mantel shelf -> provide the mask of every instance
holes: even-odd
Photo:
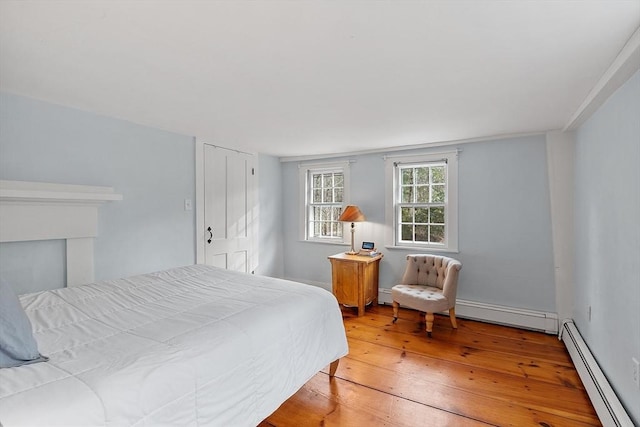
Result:
[[[25,203],[26,202],[42,202],[67,203],[80,204],[84,203],[91,204],[99,204],[105,202],[122,200],[122,195],[115,193],[113,188],[107,187],[47,183],[0,180],[0,202],[4,203],[17,202]]]

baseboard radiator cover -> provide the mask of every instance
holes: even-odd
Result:
[[[554,335],[558,333],[558,318],[556,313],[537,311],[483,303],[458,299],[455,308],[457,317],[478,320],[486,322],[499,324],[526,329],[541,331]],[[386,288],[379,288],[379,303],[392,304],[391,294],[391,290]]]
[[[564,342],[584,386],[603,426],[635,427],[630,418],[589,349],[572,320],[564,320],[558,337]]]

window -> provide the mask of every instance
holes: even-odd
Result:
[[[387,237],[387,246],[421,248],[432,250],[457,251],[457,151],[423,156],[387,158],[387,181],[391,183],[388,188],[387,203],[387,221],[390,232]]]
[[[399,243],[430,243],[436,245],[445,244],[445,195],[446,191],[445,180],[445,172],[446,164],[439,163],[406,166],[398,165],[400,182],[398,209],[399,223]]]
[[[343,243],[344,225],[338,220],[346,203],[348,190],[348,163],[300,166],[300,186],[303,191],[302,198],[304,202],[304,211],[301,217],[301,221],[304,225],[302,232],[303,240]]]

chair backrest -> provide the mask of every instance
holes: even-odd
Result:
[[[457,286],[458,272],[462,266],[461,262],[452,258],[441,256],[426,254],[409,254],[407,258],[406,268],[400,284],[415,284],[436,287],[443,290],[447,297],[455,299],[455,295],[457,291]],[[451,289],[444,290],[445,284]]]

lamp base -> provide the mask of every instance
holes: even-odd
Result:
[[[350,255],[356,255],[359,253],[355,251],[346,251],[345,254]]]

